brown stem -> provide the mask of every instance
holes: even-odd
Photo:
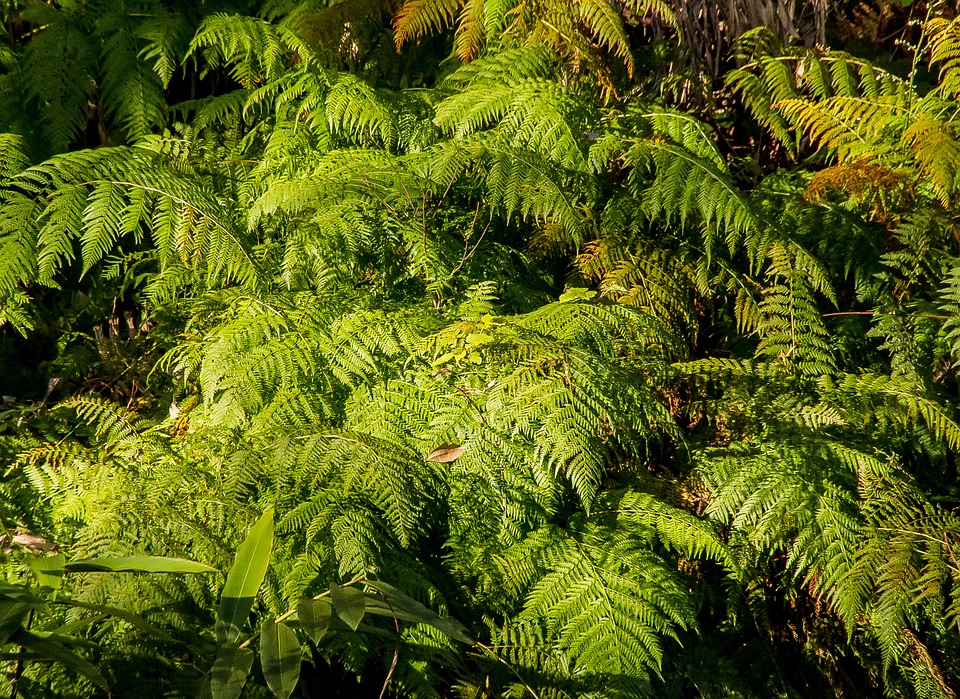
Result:
[[[393,619],[394,619],[397,637],[392,661],[388,673],[386,677],[380,694],[378,699],[384,699],[389,685],[398,663],[400,642],[400,631],[398,618],[394,615]]]

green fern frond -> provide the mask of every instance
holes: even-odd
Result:
[[[186,57],[202,53],[211,66],[228,66],[231,75],[239,84],[248,89],[284,74],[288,59],[292,54],[306,69],[315,62],[315,54],[294,32],[285,26],[272,24],[256,18],[239,15],[215,14],[205,18],[192,40]]]
[[[85,127],[89,117],[88,104],[93,96],[98,55],[94,41],[69,15],[46,4],[30,5],[26,16],[42,27],[27,45],[22,64],[22,76],[24,93],[36,106],[41,116],[43,132],[53,152],[64,152],[75,142]]]
[[[521,620],[543,619],[559,645],[583,671],[644,679],[651,673],[659,672],[664,654],[662,637],[676,637],[676,630],[694,626],[695,618],[683,585],[677,574],[637,542],[627,538],[611,541],[605,539],[609,532],[587,529],[580,540],[559,536],[544,539],[544,547],[539,554],[548,573],[536,583],[527,598]]]
[[[165,121],[166,103],[161,78],[140,58],[141,48],[128,19],[114,15],[103,18],[98,30],[105,34],[101,58],[101,81],[102,99],[107,118],[120,127],[128,143],[134,143],[152,132]]]

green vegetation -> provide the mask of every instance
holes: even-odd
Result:
[[[253,697],[570,698],[956,697],[960,666],[960,21],[946,3],[705,2],[698,0],[193,0],[0,0],[0,554],[0,696],[21,697]]]

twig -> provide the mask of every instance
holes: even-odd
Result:
[[[461,270],[467,260],[475,253],[487,232],[488,232],[492,222],[492,218],[486,225],[481,233],[474,246],[468,250],[469,239],[465,239],[465,246],[461,261],[450,273],[451,278]],[[473,222],[471,225],[471,232],[479,215],[480,205],[478,203]]]
[[[485,419],[483,413],[470,397],[466,390],[464,388],[455,385],[454,388],[462,393],[468,402],[474,409],[478,414],[482,422],[485,426],[489,426]]]
[[[398,663],[400,643],[400,634],[399,621],[395,613],[394,614],[393,619],[395,623],[396,632],[397,634],[395,647],[392,661],[380,694],[378,699],[384,699],[389,685]],[[392,606],[390,611],[393,611]]]
[[[476,645],[493,658],[504,665],[513,673],[523,686],[530,694],[535,699],[542,699],[534,690],[522,677],[513,666],[508,663],[493,651],[490,647],[483,644],[477,641]]]

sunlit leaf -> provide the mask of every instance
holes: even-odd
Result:
[[[232,567],[227,577],[221,596],[216,625],[216,635],[220,643],[232,642],[238,640],[242,628],[250,612],[268,566],[273,542],[274,512],[272,508],[267,510],[251,528],[246,538],[239,548]]]
[[[183,559],[153,556],[132,556],[130,557],[120,557],[87,559],[68,562],[65,566],[66,572],[130,572],[190,574],[216,572],[216,568],[197,562]]]
[[[27,562],[37,579],[40,587],[51,592],[56,592],[59,588],[62,582],[65,566],[66,558],[62,553],[57,555],[45,557],[31,557]]]

